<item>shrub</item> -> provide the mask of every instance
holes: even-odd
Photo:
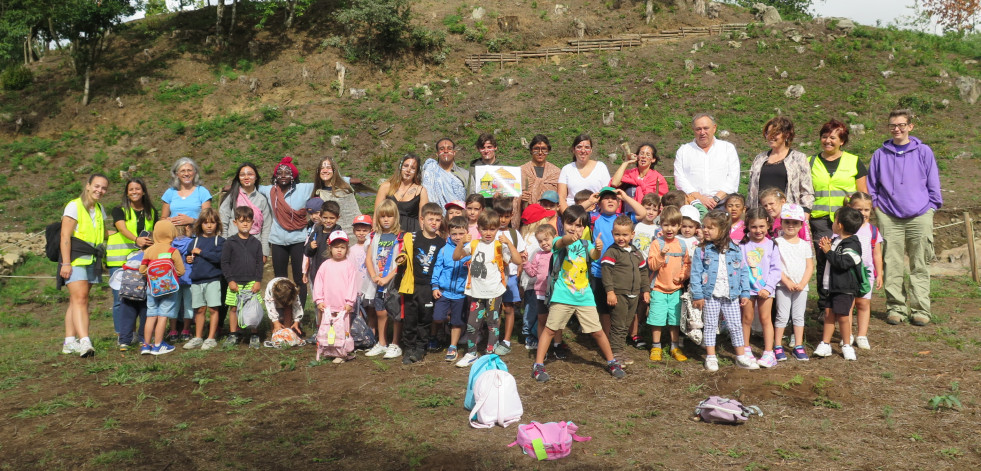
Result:
[[[25,88],[33,82],[33,74],[30,69],[22,65],[12,66],[4,70],[0,75],[0,81],[4,90],[21,90]]]
[[[364,60],[381,65],[389,59],[408,52],[420,55],[427,60],[437,62],[445,59],[445,35],[441,32],[432,31],[411,24],[411,8],[408,0],[352,0],[334,15],[334,19],[346,28],[348,35],[347,41],[341,46],[349,60]]]

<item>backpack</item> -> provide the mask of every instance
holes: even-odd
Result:
[[[262,300],[260,296],[250,290],[241,287],[245,285],[241,285],[237,295],[237,315],[240,329],[250,329],[258,327],[262,320],[264,313],[264,308]]]
[[[470,425],[474,428],[491,428],[496,424],[505,427],[520,420],[523,410],[522,404],[517,389],[514,377],[506,371],[500,370],[489,370],[484,372],[477,378],[474,389],[474,396],[476,403],[469,417]]]
[[[374,346],[378,342],[367,321],[364,307],[359,296],[350,324],[350,335],[353,339],[355,349],[368,349]]]
[[[861,261],[854,267],[855,275],[859,285],[858,292],[858,297],[864,296],[873,290],[867,267]]]
[[[147,294],[147,284],[146,279],[143,275],[139,273],[138,269],[134,269],[124,265],[120,270],[119,280],[120,282],[119,294],[120,298],[133,301],[145,301]]]
[[[545,292],[545,298],[544,303],[547,309],[550,306],[556,280],[557,280],[561,271],[561,265],[566,258],[568,253],[566,248],[552,254],[550,262],[548,275]],[[581,239],[575,242],[584,243]]]
[[[61,233],[62,222],[58,221],[50,224],[45,227],[45,254],[48,259],[53,262],[59,262],[61,253],[60,251]]]
[[[170,248],[166,254],[170,255],[166,258],[158,258],[150,261],[147,268],[147,283],[149,294],[154,297],[162,297],[177,292],[179,289],[178,281],[175,271],[175,265],[172,257],[176,254],[179,256],[179,252],[174,248]]]
[[[581,437],[576,434],[578,427],[572,422],[547,422],[545,424],[534,422],[519,425],[516,440],[507,446],[519,445],[524,453],[539,460],[554,460],[570,455],[573,441],[580,442],[591,440],[591,437]]]
[[[676,238],[678,241],[681,248],[681,253],[673,252],[669,252],[665,254],[665,262],[667,261],[667,257],[680,257],[684,258],[687,254],[687,244],[682,238]],[[657,246],[658,250],[663,249],[665,242],[662,238],[658,237],[651,242],[651,247]],[[654,289],[655,279],[659,270],[657,271],[652,271],[652,278],[650,288]]]
[[[704,336],[703,332],[704,324],[702,311],[693,307],[691,291],[688,289],[683,292],[680,297],[681,304],[680,331],[692,341],[701,346],[704,346]]]
[[[305,345],[305,341],[299,337],[293,329],[289,328],[282,328],[272,334],[270,341],[266,341],[264,345],[268,347],[276,348],[280,348],[297,346],[301,346]]]
[[[745,406],[736,400],[718,396],[712,396],[702,401],[695,409],[694,417],[708,423],[716,423],[737,425],[748,420],[749,416],[754,415],[763,416],[763,414],[757,406]]]
[[[469,410],[473,410],[476,402],[474,396],[474,388],[477,380],[481,373],[492,370],[497,370],[508,371],[507,365],[502,361],[498,355],[494,354],[488,354],[481,357],[471,365],[464,405],[465,409]]]

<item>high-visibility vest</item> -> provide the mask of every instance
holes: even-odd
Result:
[[[130,254],[137,249],[134,240],[129,239],[120,232],[116,232],[108,237],[106,254],[107,266],[111,267],[123,265]],[[137,234],[138,220],[135,216],[135,212],[132,208],[124,209],[125,213],[125,224],[130,233]],[[153,212],[151,211],[144,219],[144,229],[152,233],[153,225]]]
[[[81,198],[77,198],[68,204],[75,204],[77,208],[77,223],[74,231],[73,236],[93,246],[100,246],[105,240],[105,228],[101,204],[95,203],[95,211],[96,217],[93,219],[84,205]],[[77,258],[71,262],[71,266],[84,266],[91,265],[94,259],[94,255],[85,255]]]
[[[833,222],[835,212],[844,205],[844,201],[857,190],[856,177],[858,170],[858,156],[847,152],[843,152],[836,170],[833,175],[829,173],[823,162],[817,162],[819,155],[812,156],[810,164],[812,182],[814,190],[815,200],[812,207],[811,218],[830,217]]]

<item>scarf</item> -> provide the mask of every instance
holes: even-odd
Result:
[[[306,228],[307,218],[305,209],[297,210],[293,209],[288,203],[285,198],[285,194],[281,188],[277,185],[273,185],[270,192],[272,211],[275,221],[284,229],[291,232]]]
[[[239,187],[239,194],[236,202],[236,206],[249,206],[253,211],[253,224],[249,234],[256,235],[260,234],[264,219],[261,210],[256,205],[252,203],[248,195]]]

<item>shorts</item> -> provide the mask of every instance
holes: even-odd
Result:
[[[518,275],[509,275],[507,280],[506,289],[501,300],[506,303],[514,303],[521,302],[521,290],[518,284]]]
[[[382,292],[377,292],[373,301],[376,312],[387,312],[389,317],[396,321],[401,321],[402,317],[402,308],[401,295],[393,288]]]
[[[450,326],[457,327],[462,327],[467,324],[467,320],[464,316],[464,309],[466,306],[466,297],[458,299],[451,299],[444,296],[435,301],[433,317],[433,322],[443,322],[449,319]]]
[[[656,290],[652,290],[651,295],[651,300],[647,320],[647,324],[658,327],[669,326],[680,326],[681,303],[680,298],[681,291],[679,290],[669,293],[663,293]]]
[[[146,300],[147,306],[147,317],[163,317],[171,319],[176,319],[178,314],[178,293],[175,292],[164,296],[156,297],[148,295]]]
[[[91,284],[96,284],[101,283],[101,276],[96,275],[96,264],[89,264],[91,265],[79,266],[72,266],[71,276],[65,281],[65,285],[78,281],[86,281]]]
[[[592,306],[579,306],[557,303],[551,303],[546,322],[546,327],[554,331],[561,330],[565,328],[569,320],[575,314],[579,322],[583,333],[591,333],[599,331],[602,329],[596,307]]]
[[[835,293],[830,293],[828,303],[832,313],[837,316],[846,316],[850,314],[855,298],[855,296],[851,294]]]
[[[607,293],[603,285],[602,278],[590,276],[589,277],[590,288],[591,287],[596,305],[596,309],[599,314],[611,314],[611,309],[607,302]]]
[[[178,309],[178,319],[194,320],[194,310],[192,306],[192,300],[191,285],[180,285],[178,293],[180,297]]]
[[[217,280],[209,282],[190,285],[192,302],[191,305],[192,309],[196,310],[201,307],[211,307],[216,308],[221,306],[221,282]]]
[[[225,301],[225,305],[233,307],[236,307],[238,298],[237,292],[233,292],[230,288],[226,290]],[[251,290],[254,285],[255,285],[256,281],[252,281],[244,284],[239,283],[239,290]]]

